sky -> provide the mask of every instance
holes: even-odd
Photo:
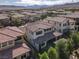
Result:
[[[35,5],[54,5],[63,4],[67,3],[79,2],[79,0],[0,0],[0,5],[13,5],[22,6]],[[74,2],[72,2],[72,1],[73,1]]]

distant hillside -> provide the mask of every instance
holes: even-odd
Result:
[[[26,7],[21,6],[17,6],[9,5],[0,5],[0,10],[11,10],[20,9],[24,9]]]
[[[46,5],[39,5],[27,6],[25,8],[33,9],[46,8],[52,7],[55,8],[79,8],[79,2],[75,3],[70,3],[59,5],[53,5],[55,6],[51,5],[52,6],[48,5],[50,6]]]
[[[39,5],[27,6],[19,6],[7,5],[0,5],[0,10],[9,10],[22,9],[33,9],[46,8],[51,8],[55,9],[66,8],[79,8],[79,2],[77,3],[70,3],[62,5],[56,5],[52,6],[44,5]]]
[[[57,9],[64,8],[79,8],[79,2],[75,3],[70,3],[59,5],[53,5],[55,6],[51,5],[52,6],[44,5],[40,5],[42,6],[38,5],[28,6],[25,8],[31,8],[31,9],[35,8],[33,9],[44,8],[48,8],[53,7],[51,8],[55,9],[59,8]]]
[[[55,8],[60,8],[58,9],[63,8],[79,8],[79,2],[75,3],[70,3],[62,5],[56,5],[52,7],[52,6],[50,7]]]

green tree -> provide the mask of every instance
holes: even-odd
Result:
[[[68,50],[69,54],[72,54],[73,49],[74,51],[73,41],[70,37],[67,41],[67,52]]]
[[[59,56],[59,59],[64,59],[62,58],[67,59],[68,59],[68,55],[69,55],[67,50],[67,46],[66,39],[61,39],[57,41],[56,46],[57,51]]]
[[[17,26],[21,26],[22,25],[22,21],[19,19],[14,19],[16,20],[12,20],[12,25]]]
[[[74,48],[78,48],[79,46],[79,33],[74,33],[71,37],[73,41]]]
[[[41,15],[41,19],[45,19],[47,16],[48,15]]]
[[[46,52],[44,52],[40,57],[40,59],[49,59],[49,58]]]
[[[57,53],[56,49],[51,47],[50,49],[49,47],[48,53],[49,59],[57,59]]]

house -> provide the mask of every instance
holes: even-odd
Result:
[[[4,27],[6,28],[1,28],[0,31],[1,34],[3,34],[16,38],[16,42],[19,42],[17,43],[24,41],[23,39],[24,33],[25,32],[23,32],[19,29],[16,27]]]
[[[68,20],[72,23],[69,23],[74,26],[75,26],[75,30],[78,31],[79,29],[79,13],[70,13],[72,14],[63,15],[59,15],[59,17],[64,17],[68,19],[70,19]],[[71,22],[72,20],[73,22]]]
[[[41,15],[34,12],[22,12],[21,14],[25,15],[27,20],[30,22],[36,21],[41,19],[40,18]]]
[[[55,30],[56,31],[60,32],[64,34],[65,33],[69,30],[69,20],[63,17],[48,17],[44,20],[47,20],[51,22],[54,22]]]
[[[58,15],[62,15],[71,14],[71,12],[69,11],[53,11],[52,10],[53,14]]]
[[[31,46],[32,44],[34,48],[35,47],[38,51],[46,47],[48,42],[52,40],[53,41],[55,41],[63,35],[67,33],[69,33],[67,32],[75,29],[75,27],[74,23],[75,25],[74,21],[73,21],[70,19],[63,17],[47,17],[46,19],[34,22],[30,23],[28,23],[25,25],[20,27],[20,29],[24,31],[25,33],[26,31],[27,41],[30,42]]]
[[[54,40],[54,38],[55,38],[62,35],[62,33],[56,32],[55,31],[54,26],[55,26],[53,22],[45,21],[46,20],[42,21],[39,21],[31,23],[29,23],[25,25],[24,25],[23,29],[25,26],[27,38],[28,43],[29,41],[30,43],[33,47],[39,51],[47,46],[47,43],[51,40],[55,41]],[[57,36],[55,36],[56,33]]]
[[[26,58],[26,59],[30,59],[30,53],[31,53],[31,49],[24,42],[17,43],[16,40],[17,40],[17,37],[14,37],[12,34],[14,34],[16,36],[17,34],[14,33],[12,32],[11,31],[14,31],[14,32],[21,33],[21,31],[16,30],[16,28],[15,29],[13,29],[10,27],[9,29],[11,30],[11,31],[8,31],[7,32],[5,31],[5,33],[2,33],[0,32],[0,59],[25,59]],[[12,33],[11,35],[10,32]],[[1,31],[1,30],[0,30]],[[15,30],[16,30],[16,31]]]

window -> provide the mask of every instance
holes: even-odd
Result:
[[[11,45],[13,44],[13,41],[9,41],[8,44]]]
[[[66,22],[65,24],[62,25],[65,26],[66,26]]]
[[[33,35],[33,32],[30,33]]]
[[[67,32],[69,30],[67,29],[63,29],[63,32]]]
[[[7,42],[3,43],[2,42],[2,47],[6,47],[7,46]]]
[[[21,40],[21,37],[20,36],[16,38],[18,39],[14,40],[17,41]]]
[[[71,23],[71,25],[74,25],[74,23]]]
[[[46,43],[42,43],[41,46],[44,46],[45,44]]]
[[[61,32],[61,29],[59,29],[59,32]]]
[[[38,35],[42,34],[42,31],[38,31],[37,33],[36,31],[36,35]]]
[[[50,31],[52,29],[50,28],[46,29],[44,29],[45,33],[47,31]]]
[[[61,24],[58,25],[61,26]]]

